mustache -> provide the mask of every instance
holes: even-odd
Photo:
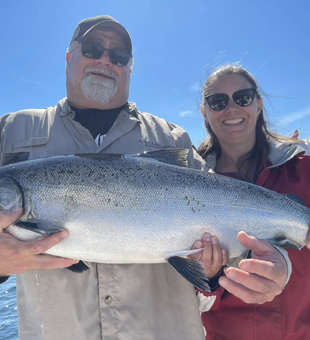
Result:
[[[116,73],[111,70],[103,68],[101,68],[94,66],[90,66],[85,69],[84,76],[86,76],[90,73],[93,73],[102,74],[106,76],[115,80],[118,80],[119,78],[119,77]]]

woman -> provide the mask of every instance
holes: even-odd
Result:
[[[296,144],[296,140],[283,137],[269,131],[264,116],[263,101],[258,91],[256,82],[253,76],[237,64],[230,64],[221,67],[211,74],[204,86],[203,99],[201,110],[205,120],[205,126],[210,136],[199,146],[198,151],[212,170],[220,174],[256,184],[283,194],[288,193],[300,196],[310,208],[310,157],[303,157],[304,150]],[[203,243],[208,245],[208,252],[204,251],[204,258],[208,257],[208,261],[204,261],[205,268],[207,275],[211,276],[212,292],[202,294],[214,302],[210,310],[202,313],[202,321],[207,332],[206,339],[234,339],[238,340],[267,339],[310,339],[310,295],[308,291],[310,284],[310,251],[305,247],[301,250],[287,250],[293,266],[291,278],[282,293],[275,297],[272,301],[261,304],[254,304],[246,303],[231,294],[220,285],[222,278],[217,279],[225,274],[220,267],[228,261],[225,252],[221,252],[216,238],[212,237],[211,242]],[[193,246],[198,248],[203,242],[199,241]],[[210,242],[210,234],[206,240]],[[207,306],[202,311],[209,310]]]

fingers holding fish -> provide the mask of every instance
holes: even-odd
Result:
[[[33,244],[31,245],[27,244],[33,242],[24,242],[16,240],[12,235],[2,233],[0,236],[0,246],[1,250],[0,257],[0,276],[5,276],[22,273],[32,269],[46,269],[63,268],[68,267],[78,262],[77,260],[67,259],[58,257],[54,257],[49,255],[31,255],[31,253],[36,252],[41,246],[38,249],[38,246]]]
[[[228,257],[226,250],[221,248],[218,240],[216,236],[212,236],[209,234],[204,234],[203,238],[203,242],[204,248],[201,252],[201,256],[200,260],[204,266],[208,278],[212,278],[216,276],[223,265],[227,265]]]
[[[225,276],[219,279],[219,284],[232,294],[242,300],[246,303],[253,304],[262,304],[269,301],[273,300],[275,296],[280,294],[282,290],[280,290],[277,284],[273,281],[266,278],[249,273],[236,268],[229,268],[225,269]]]
[[[68,267],[78,262],[77,260],[68,259],[49,256],[38,255],[61,241],[69,233],[64,231],[41,240],[28,242],[18,240],[13,236],[6,232],[0,232],[0,276],[9,276],[9,275],[22,273],[32,269],[48,269]],[[1,212],[0,224],[3,229],[5,224],[14,222],[7,217],[11,214]]]
[[[238,233],[238,239],[240,243],[251,250],[251,258],[259,261],[248,259],[240,261],[240,268],[246,271],[266,278],[273,281],[277,286],[279,290],[279,294],[282,290],[282,288],[285,283],[287,279],[288,273],[288,268],[287,263],[283,255],[274,247],[266,241],[257,239],[254,237],[249,236],[243,232]]]
[[[240,269],[234,268],[229,268],[225,269],[225,273],[226,277],[221,277],[219,280],[219,284],[232,294],[247,303],[254,303],[261,304],[273,300],[275,296],[279,295],[286,280],[288,271],[286,260],[280,252],[266,241],[257,239],[255,237],[249,236],[243,232],[238,233],[238,239],[241,244],[251,250],[251,259],[242,260],[239,265]]]
[[[210,279],[216,276],[222,267],[227,264],[228,260],[228,255],[226,250],[221,248],[218,240],[216,236],[212,236],[208,233],[205,233],[202,238],[202,240],[197,240],[193,245],[192,249],[198,249],[203,248],[201,252],[187,256],[192,259],[200,260],[204,267],[205,268],[206,276]]]
[[[28,242],[24,242],[25,244],[25,248],[24,248],[26,257],[27,256],[32,255],[38,255],[46,252],[46,251],[62,241],[69,236],[69,232],[67,230],[63,230],[61,231],[56,233],[50,236],[44,238],[40,240],[37,240]]]
[[[251,259],[242,260],[239,265],[240,269],[249,273],[254,274],[257,276],[263,277],[275,283],[277,287],[279,295],[282,291],[282,287],[283,287],[287,277],[287,268],[286,263],[282,255],[279,253],[282,258],[275,258],[274,260],[270,261]]]
[[[43,254],[41,255],[37,255],[33,257],[33,260],[29,268],[29,265],[26,270],[34,269],[43,270],[47,270],[59,268],[66,268],[78,263],[80,261],[78,260],[68,259],[54,256],[50,255]]]

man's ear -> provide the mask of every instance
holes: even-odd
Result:
[[[130,67],[129,74],[133,73],[132,72],[132,69]]]
[[[66,52],[66,63],[68,64],[70,57],[70,52]]]
[[[67,75],[67,68],[70,58],[70,52],[66,52],[66,62],[65,75]]]

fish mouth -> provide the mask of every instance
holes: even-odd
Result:
[[[242,124],[244,120],[244,118],[235,118],[237,119],[224,120],[223,123],[227,125],[233,125]]]

